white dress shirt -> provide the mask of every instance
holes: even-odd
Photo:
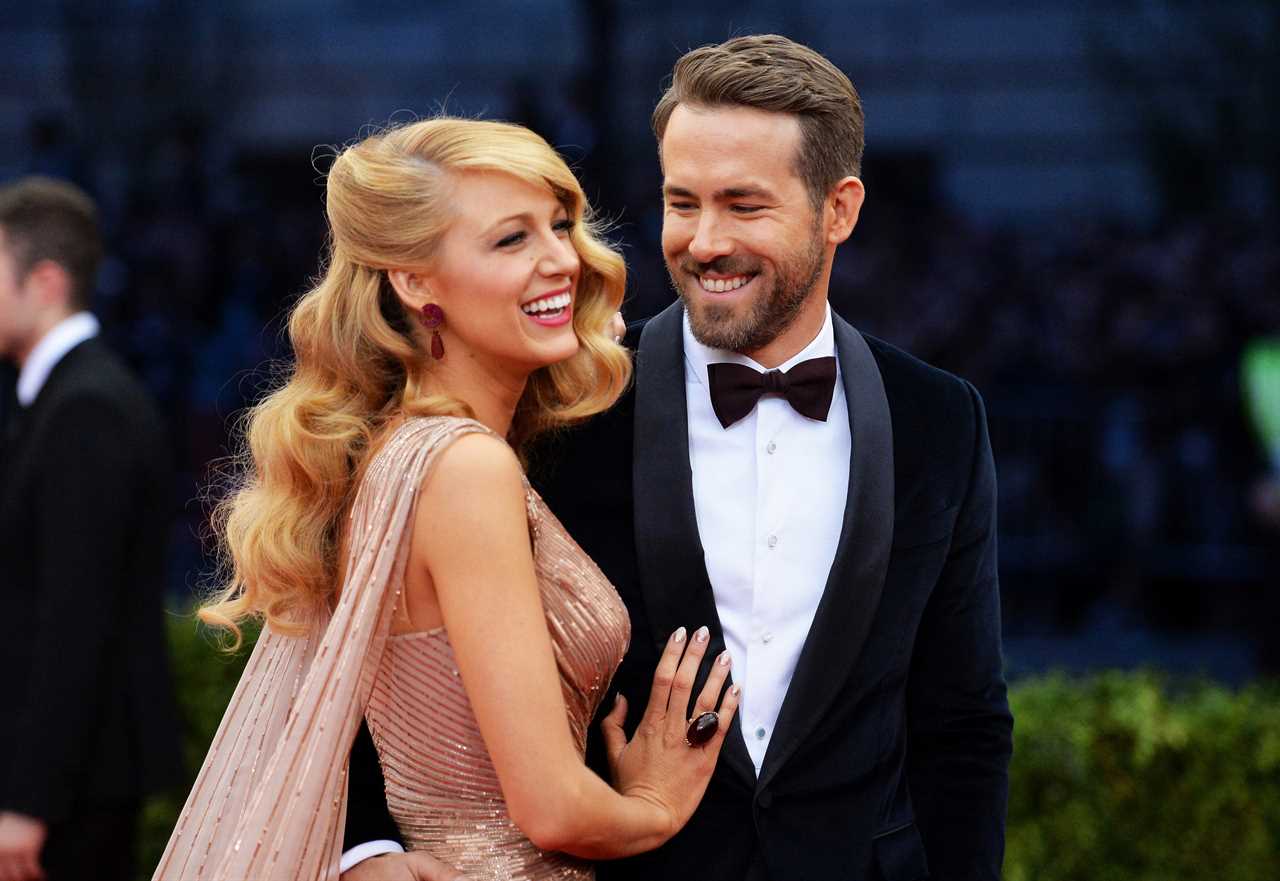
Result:
[[[33,348],[20,370],[16,386],[16,395],[20,406],[28,407],[33,403],[52,371],[67,353],[84,341],[97,335],[100,329],[99,322],[91,313],[82,311],[65,318],[46,333]]]
[[[358,864],[373,857],[391,853],[405,853],[403,846],[397,842],[390,840],[376,840],[358,845],[346,851],[341,855],[339,865],[340,873],[345,873]]]
[[[750,415],[723,429],[712,408],[706,369],[709,363],[735,362],[763,372],[767,369],[742,354],[708,348],[694,339],[686,315],[684,329],[689,446],[697,524],[718,614],[733,662],[733,680],[743,688],[739,716],[749,755],[758,776],[781,707],[834,560],[845,511],[851,449],[848,408],[839,372],[827,421],[812,420],[797,413],[782,396],[763,396]],[[807,348],[777,368],[784,371],[809,358],[837,355],[830,308],[822,328]]]

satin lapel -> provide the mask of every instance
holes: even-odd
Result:
[[[835,339],[850,421],[851,457],[846,507],[836,555],[822,596],[791,681],[763,763],[759,787],[765,787],[826,712],[839,689],[844,685],[863,647],[879,603],[889,559],[894,519],[894,466],[891,415],[877,362],[859,331],[833,313]]]
[[[681,305],[677,302],[650,320],[641,334],[636,360],[633,479],[636,548],[641,588],[651,627],[649,636],[659,653],[672,632],[679,626],[694,627],[706,623],[712,631],[707,657],[715,657],[725,646],[697,526],[690,460]],[[721,757],[753,786],[755,776],[736,716]]]

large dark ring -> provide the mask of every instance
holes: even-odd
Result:
[[[701,714],[690,721],[686,733],[686,744],[692,747],[701,747],[711,740],[718,730],[719,720],[718,712],[709,711]]]

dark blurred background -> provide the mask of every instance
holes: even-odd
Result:
[[[200,541],[206,509],[197,499],[211,463],[228,452],[228,427],[268,380],[265,362],[285,355],[280,319],[315,271],[323,243],[323,155],[370,127],[440,112],[521,121],[542,133],[573,162],[631,266],[627,318],[648,316],[673,299],[660,258],[659,170],[647,119],[673,62],[686,48],[743,33],[777,31],[814,47],[843,67],[862,94],[867,120],[866,207],[853,240],[840,251],[832,284],[834,308],[862,328],[973,381],[986,396],[1001,483],[1001,555],[1010,671],[1154,665],[1239,682],[1280,666],[1268,636],[1276,621],[1280,534],[1267,520],[1258,489],[1279,466],[1243,403],[1240,365],[1246,346],[1280,334],[1280,121],[1280,2],[1096,2],[884,0],[434,2],[106,0],[6,5],[0,21],[0,181],[35,171],[73,179],[100,200],[111,251],[94,304],[109,340],[127,356],[165,407],[182,465],[169,587],[174,608],[186,608],[207,561]]]

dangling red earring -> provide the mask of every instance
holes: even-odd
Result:
[[[432,331],[431,354],[434,359],[441,360],[444,356],[444,348],[439,329],[444,326],[445,318],[443,309],[439,305],[432,303],[426,303],[421,308],[421,322],[427,329]]]

